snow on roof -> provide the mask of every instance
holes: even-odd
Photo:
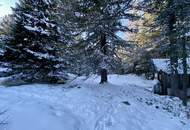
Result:
[[[152,61],[156,70],[158,71],[162,71],[161,70],[167,73],[171,73],[170,64],[170,59],[152,59]],[[179,65],[177,69],[178,69],[178,73],[180,74],[184,73],[183,72],[182,60],[178,60],[178,63]],[[190,58],[187,58],[188,72],[190,75],[190,67],[189,69],[190,62]]]

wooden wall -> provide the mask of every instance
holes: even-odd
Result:
[[[189,96],[190,98],[190,74],[188,74],[186,79],[188,79],[184,81],[185,75],[181,74],[177,74],[173,75],[172,74],[168,74],[162,71],[161,71],[159,72],[158,73],[158,77],[157,75],[159,82],[160,80],[161,88],[161,94],[164,95],[176,96],[182,99],[184,97],[184,93],[183,89],[185,84],[187,87],[187,91],[186,89],[187,96]]]

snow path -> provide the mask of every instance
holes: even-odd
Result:
[[[7,130],[190,130],[190,120],[185,118],[185,111],[188,110],[181,106],[181,102],[176,98],[162,97],[151,93],[150,89],[155,83],[155,81],[148,81],[134,75],[119,76],[118,74],[109,76],[110,83],[102,85],[98,85],[99,77],[94,76],[86,80],[85,81],[83,76],[78,78],[72,82],[65,85],[59,85],[55,86],[51,85],[39,85],[41,84],[26,85],[8,88],[0,87],[0,110],[7,110],[7,113],[0,118],[0,119],[7,118],[8,125],[4,126],[0,126],[0,130],[4,130],[3,127]]]

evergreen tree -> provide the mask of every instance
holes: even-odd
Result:
[[[177,72],[178,62],[178,58],[180,58],[180,48],[182,48],[182,44],[179,42],[181,38],[181,36],[187,34],[189,30],[188,24],[189,18],[189,12],[190,2],[187,0],[145,0],[141,3],[143,3],[144,9],[145,10],[148,12],[154,13],[159,16],[156,18],[157,26],[161,27],[162,31],[162,34],[165,39],[166,42],[166,39],[168,44],[163,45],[163,46],[167,46],[168,50],[168,55],[171,61],[171,72],[174,73],[179,73]],[[184,31],[185,29],[185,33]]]
[[[4,56],[4,61],[11,64],[11,68],[14,74],[17,75],[12,77],[21,79],[26,82],[44,82],[57,83],[61,79],[65,79],[64,75],[58,75],[61,68],[64,68],[65,60],[61,56],[62,54],[60,48],[62,42],[60,39],[60,33],[58,23],[55,21],[58,19],[57,10],[58,5],[55,1],[51,0],[20,0],[19,4],[17,4],[17,7],[13,9],[14,11],[14,18],[15,22],[13,30],[12,39],[6,44],[6,48]]]
[[[85,62],[88,66],[92,67],[95,71],[100,70],[101,76],[101,83],[107,82],[107,73],[108,69],[111,71],[115,71],[119,63],[121,63],[117,55],[118,48],[129,48],[129,43],[128,43],[117,35],[116,33],[120,31],[132,31],[128,27],[123,24],[122,20],[127,20],[125,19],[131,20],[137,18],[129,12],[132,8],[133,1],[131,0],[87,0],[89,1],[83,0],[73,0],[68,7],[68,12],[67,16],[68,20],[72,25],[75,31],[74,35],[80,35],[82,38],[78,41],[78,45],[83,47],[83,48],[86,53],[83,58]]]
[[[176,11],[177,21],[178,21],[176,25],[177,35],[178,41],[177,41],[179,45],[180,49],[179,54],[179,58],[181,59],[182,63],[184,76],[183,81],[184,85],[183,86],[183,101],[184,105],[187,105],[187,87],[188,77],[187,72],[188,74],[189,65],[187,63],[188,54],[190,45],[188,39],[189,35],[188,34],[190,31],[190,2],[183,0],[185,1],[175,1],[178,2],[176,6]]]
[[[174,76],[171,80],[175,80],[176,73],[177,75],[179,66],[182,63],[179,61],[183,61],[182,62],[184,76],[183,80],[185,81],[182,83],[187,83],[187,70],[188,68],[187,59],[189,55],[189,36],[190,28],[189,24],[190,12],[190,1],[188,0],[144,0],[144,3],[148,3],[147,5],[151,7],[145,10],[156,13],[160,16],[157,19],[159,26],[161,26],[163,30],[163,32],[165,32],[164,36],[168,39],[169,44],[169,48],[168,52],[170,59],[170,64],[171,72]],[[184,105],[186,105],[187,99],[187,87],[188,86],[184,85],[183,92],[184,97],[183,102],[184,100]],[[176,88],[172,88],[172,93],[175,95]]]
[[[141,73],[149,74],[150,70],[150,62],[151,58],[162,57],[162,58],[165,57],[163,52],[159,49],[160,45],[158,42],[158,39],[161,39],[161,31],[160,29],[156,24],[155,18],[158,16],[152,13],[144,12],[141,8],[140,10],[138,9],[139,10],[134,10],[134,14],[135,13],[141,17],[140,19],[134,22],[130,22],[128,23],[129,25],[130,26],[137,29],[139,31],[136,33],[126,33],[126,39],[128,39],[131,41],[133,41],[135,47],[133,47],[132,51],[128,55],[128,60],[132,63],[130,68],[132,68],[130,71],[134,72],[132,73],[143,74]]]

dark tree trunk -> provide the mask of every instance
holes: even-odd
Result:
[[[168,31],[170,46],[169,52],[170,60],[170,65],[172,74],[176,74],[178,73],[177,69],[178,65],[178,61],[177,50],[178,49],[176,45],[177,41],[176,43],[177,40],[175,35],[176,35],[175,25],[177,20],[176,17],[176,16],[175,12],[171,12],[170,14],[169,12],[168,27],[169,30]],[[168,6],[169,8],[173,6],[174,4],[174,0],[169,0],[168,3],[169,5]]]
[[[187,68],[187,55],[186,46],[186,42],[184,38],[182,38],[182,48],[183,46],[182,51],[182,57],[183,71],[184,75],[183,80],[183,103],[186,107],[187,103],[187,87],[188,83],[187,85],[188,81]]]
[[[176,74],[178,73],[177,69],[178,65],[178,60],[177,49],[178,49],[176,44],[177,44],[176,40],[177,41],[175,34],[176,33],[175,30],[176,17],[174,13],[171,13],[169,19],[169,24],[168,26],[169,30],[169,34],[170,48],[170,52],[169,50],[170,56],[170,60],[171,70],[172,74]]]
[[[182,57],[183,71],[184,75],[183,80],[183,93],[182,97],[183,101],[183,105],[187,106],[187,91],[189,80],[188,81],[187,67],[188,69],[187,61],[187,57],[188,57],[186,44],[188,44],[186,39],[185,36],[185,34],[182,38]],[[181,17],[181,21],[184,21],[185,16],[184,15],[184,10],[183,6],[180,6],[180,12],[182,13]],[[183,25],[183,29],[184,29],[187,27]]]
[[[102,34],[100,41],[101,47],[101,51],[104,55],[105,57],[107,52],[106,45],[106,35],[104,34]],[[101,83],[106,83],[108,81],[107,74],[108,76],[107,71],[107,69],[102,67],[100,72],[101,74],[101,82],[99,83],[103,84]],[[104,57],[101,58],[104,60]]]
[[[105,69],[101,69],[101,80],[100,84],[107,82],[107,70]]]
[[[188,75],[186,74],[184,74],[183,81],[183,94],[182,92],[183,96],[182,94],[183,105],[186,106],[187,106],[187,91],[188,81],[189,83],[188,79]]]

